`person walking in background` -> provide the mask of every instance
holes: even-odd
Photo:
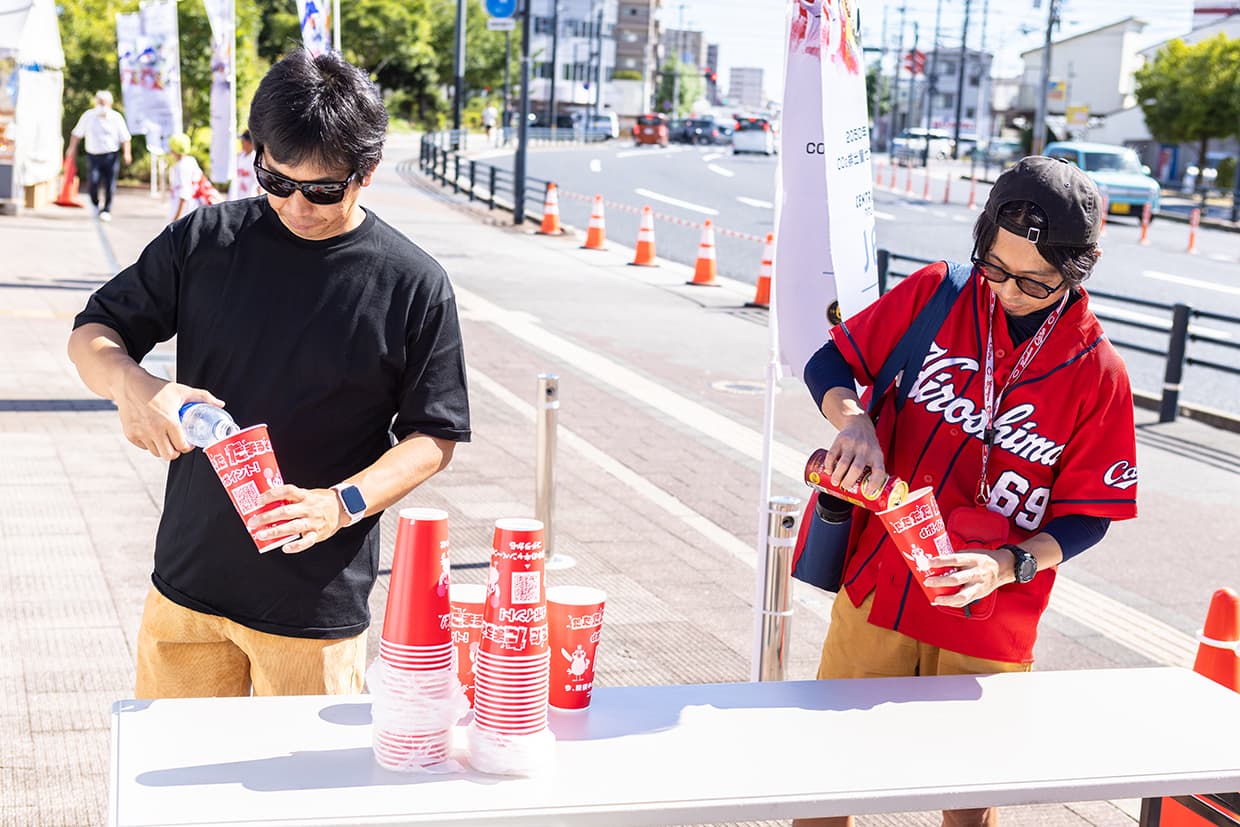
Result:
[[[257,184],[254,173],[255,149],[250,131],[247,129],[241,134],[240,139],[242,151],[238,155],[236,161],[236,172],[229,186],[228,199],[233,200],[252,197],[262,194],[262,189]]]
[[[100,90],[95,93],[95,106],[82,114],[72,131],[65,157],[68,161],[75,159],[79,142],[84,142],[88,165],[88,189],[90,199],[101,221],[110,221],[116,181],[122,155],[125,165],[132,164],[131,137],[124,118],[114,110],[112,92]],[[103,203],[100,207],[100,192],[103,188]]]
[[[492,102],[488,101],[481,114],[482,122],[487,140],[488,146],[493,145],[495,138],[494,133],[498,120],[498,110]]]
[[[379,522],[383,511],[449,464],[456,444],[471,439],[465,362],[453,289],[443,268],[430,255],[358,202],[381,160],[389,117],[369,76],[333,51],[315,57],[299,48],[272,66],[254,94],[248,119],[256,150],[254,172],[267,195],[200,208],[171,224],[128,266],[90,297],[69,338],[69,354],[88,388],[115,402],[124,435],[137,447],[170,462],[152,575],[137,639],[136,698],[360,693],[363,683],[370,596],[379,572]],[[204,453],[191,447],[179,422],[180,406],[195,401],[224,405],[240,425],[265,423],[285,481],[261,495],[249,523],[261,542],[296,532],[300,539],[261,555]],[[177,337],[177,382],[156,378],[139,365],[155,344]]]
[[[170,205],[169,223],[173,222],[190,213],[198,206],[198,194],[203,173],[196,159],[191,155],[192,141],[186,133],[177,133],[169,138],[168,143],[169,152],[173,160],[168,173]]]

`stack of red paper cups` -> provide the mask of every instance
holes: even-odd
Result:
[[[477,769],[487,772],[522,774],[537,768],[545,744],[551,743],[547,726],[548,687],[550,656],[544,574],[545,553],[543,524],[533,519],[507,518],[496,521],[486,598],[483,607],[483,630],[475,666],[474,719],[471,729],[471,760]]]
[[[439,509],[411,508],[400,511],[389,591],[378,658],[367,675],[373,697],[373,745],[377,763],[389,769],[407,770],[444,761],[449,751],[451,727],[463,711],[463,701],[454,661],[450,624],[448,514]]]
[[[486,593],[486,585],[452,583],[450,589],[451,617],[451,631],[460,683],[471,706],[474,699],[474,687],[475,665],[480,645],[483,625],[483,609]]]

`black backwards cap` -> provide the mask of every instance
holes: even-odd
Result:
[[[1096,244],[1100,229],[1100,194],[1093,180],[1079,168],[1063,159],[1040,156],[1028,156],[1000,175],[991,190],[985,206],[985,214],[997,225],[1036,244],[1072,247],[1088,247]],[[1028,200],[1041,208],[1048,218],[1046,228],[1026,227],[999,214],[1005,203]]]

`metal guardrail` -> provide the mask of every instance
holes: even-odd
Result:
[[[517,145],[517,127],[496,128],[493,137],[466,129],[456,130],[442,130],[424,134],[423,139],[442,149],[449,150],[496,148]],[[532,145],[559,144],[590,144],[602,142],[614,138],[611,134],[598,128],[557,127],[527,127],[527,139]]]
[[[512,170],[465,157],[453,147],[453,137],[449,131],[424,135],[420,143],[419,170],[445,186],[450,186],[454,193],[466,193],[471,201],[482,201],[491,209],[513,210],[515,195],[515,176]],[[545,194],[551,181],[526,175],[525,208],[541,217],[545,201]]]
[[[1119,348],[1165,358],[1164,380],[1159,405],[1159,422],[1175,421],[1179,408],[1179,397],[1185,366],[1200,367],[1240,377],[1240,358],[1232,365],[1193,356],[1188,349],[1195,342],[1207,343],[1211,346],[1240,351],[1240,342],[1194,329],[1191,322],[1198,319],[1216,321],[1240,327],[1240,317],[1211,312],[1180,303],[1171,304],[1119,295],[1090,289],[1090,297],[1170,313],[1170,320],[1164,324],[1131,319],[1095,306],[1094,313],[1098,318],[1127,329],[1169,334],[1168,345],[1163,349],[1107,335],[1112,344]],[[900,254],[880,248],[877,252],[878,278],[880,294],[886,292],[890,279],[907,277],[910,272],[897,272],[892,266],[894,262],[908,262],[919,266],[933,264],[932,260]]]

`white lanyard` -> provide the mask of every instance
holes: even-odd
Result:
[[[1037,332],[1027,345],[996,399],[994,388],[994,356],[993,333],[995,321],[996,297],[992,290],[989,302],[989,322],[984,376],[983,411],[984,428],[983,432],[982,467],[975,498],[978,505],[987,505],[991,491],[987,479],[989,456],[996,434],[994,419],[1006,393],[1019,378],[1040,350],[1067,304],[1070,291],[1066,291],[1058,306],[1044,321]]]

